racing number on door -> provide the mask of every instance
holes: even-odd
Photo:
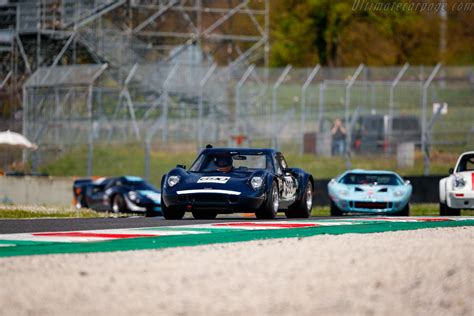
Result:
[[[284,198],[288,200],[293,198],[294,197],[296,193],[296,189],[295,180],[293,176],[289,175],[286,175],[282,178],[284,178]]]
[[[280,178],[279,184],[280,184],[282,198],[285,200],[289,200],[293,199],[296,195],[296,179],[290,174],[285,172],[285,171],[288,167],[288,166],[283,156],[281,153],[277,154],[276,159],[278,165],[282,176]]]

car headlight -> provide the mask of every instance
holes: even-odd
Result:
[[[394,192],[394,196],[398,197],[403,196],[405,192],[400,190]]]
[[[167,182],[170,187],[172,187],[179,183],[180,179],[180,177],[176,175],[171,175],[173,176],[169,176]]]
[[[129,191],[131,192],[128,192],[128,196],[130,200],[135,202],[136,200],[138,203],[139,199],[139,194],[138,196],[137,192],[133,191]]]
[[[465,185],[465,179],[461,176],[455,176],[453,180],[453,184],[454,188],[463,188]]]
[[[258,176],[256,176],[251,179],[251,185],[254,190],[256,190],[262,187],[263,183],[263,178]]]
[[[338,194],[342,196],[347,196],[349,193],[349,191],[345,190],[340,190],[339,189]]]

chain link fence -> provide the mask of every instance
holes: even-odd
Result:
[[[84,165],[84,175],[95,174],[94,148],[110,148],[136,146],[143,148],[145,161],[143,174],[148,177],[153,168],[150,153],[155,151],[168,152],[196,152],[208,143],[220,146],[232,146],[273,147],[289,152],[322,156],[341,155],[346,158],[347,167],[351,167],[351,159],[356,155],[395,155],[401,151],[420,151],[424,154],[425,174],[430,172],[430,153],[437,151],[460,151],[474,148],[474,67],[426,67],[405,65],[400,67],[379,67],[329,68],[317,66],[309,68],[259,68],[254,65],[223,67],[210,63],[195,65],[175,63],[136,64],[125,74],[120,70],[103,65],[58,66],[38,69],[25,84],[23,90],[23,133],[40,147],[38,151],[24,154],[24,159],[31,162],[33,169],[52,164],[64,154],[88,152],[86,156],[78,154],[74,163]],[[339,118],[342,129],[332,128]]]

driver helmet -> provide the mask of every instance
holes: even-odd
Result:
[[[232,157],[230,156],[218,156],[214,158],[214,162],[217,167],[220,168],[226,168],[232,166]]]

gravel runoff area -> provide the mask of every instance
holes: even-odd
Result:
[[[344,314],[367,315],[474,315],[474,227],[459,227],[367,234],[323,235],[305,238],[281,239],[158,250],[1,258],[0,263],[0,315],[143,315],[260,315],[264,314],[295,315],[337,315]]]

